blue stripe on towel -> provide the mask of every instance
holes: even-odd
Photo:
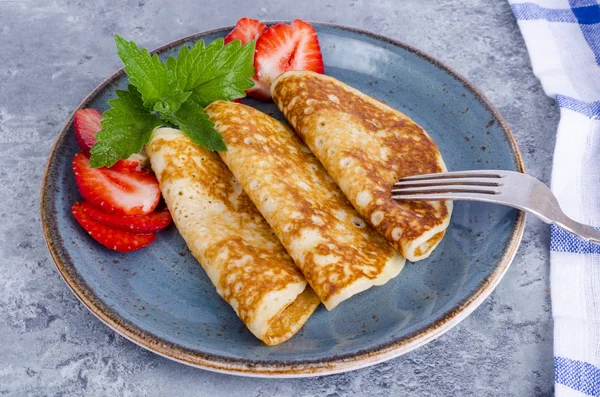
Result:
[[[586,362],[574,360],[562,357],[554,357],[555,383],[563,385],[580,392],[592,396],[600,396],[600,368]]]
[[[589,3],[574,0],[570,0],[571,9],[577,20],[580,25],[584,25],[595,24],[600,22],[600,7],[597,3],[583,4],[581,3]]]
[[[582,114],[591,119],[600,119],[600,101],[592,102],[586,102],[570,97],[561,95],[557,95],[556,98],[557,103],[561,108],[565,108]]]
[[[592,25],[600,24],[600,6],[595,1],[589,0],[569,0],[570,9],[555,9],[542,7],[534,3],[524,3],[512,4],[511,7],[517,20],[544,20],[551,22],[575,23],[579,24],[583,35],[586,41],[593,52],[596,59],[596,63],[600,66],[600,33],[597,27]]]
[[[558,227],[551,224],[551,233],[550,250],[554,252],[562,252],[588,254],[600,254],[600,245],[596,244],[590,243]]]
[[[533,3],[519,3],[517,4],[512,4],[511,7],[517,20],[537,20],[542,19],[551,22],[558,22],[577,23],[578,21],[573,12],[569,9],[555,9],[545,8]]]
[[[597,1],[595,0],[569,0],[569,3],[572,8],[579,7],[593,6],[598,5]]]
[[[593,3],[588,0],[583,1],[581,0],[568,0],[573,13],[576,18],[585,39],[594,54],[597,64],[600,65],[600,33],[599,28],[596,24],[600,23],[600,6],[594,2]]]

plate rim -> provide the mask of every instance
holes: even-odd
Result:
[[[59,144],[67,138],[76,111],[86,106],[96,95],[124,73],[122,67],[105,79],[90,92],[72,112],[56,138],[49,153],[42,180],[40,207],[43,233],[50,254],[62,278],[77,298],[95,316],[113,330],[134,343],[164,357],[190,366],[221,373],[254,377],[294,378],[327,375],[359,369],[392,359],[417,348],[447,332],[474,311],[490,294],[500,282],[513,260],[522,239],[526,217],[524,212],[518,211],[509,241],[502,256],[495,265],[493,273],[461,304],[435,322],[408,337],[353,354],[336,356],[330,359],[289,362],[274,360],[263,361],[236,359],[195,351],[163,341],[159,337],[141,329],[134,324],[110,311],[95,295],[84,280],[66,263],[70,256],[66,249],[60,250],[62,239],[53,230],[52,194],[47,187]],[[506,121],[481,91],[460,74],[437,59],[412,46],[388,37],[361,29],[336,24],[320,22],[309,22],[315,26],[338,29],[365,36],[409,51],[438,67],[461,82],[492,114],[501,127],[512,149],[513,155],[520,172],[525,173],[524,163],[515,139]],[[174,40],[155,49],[151,53],[161,52],[207,35],[229,32],[235,26],[227,26],[196,33]],[[264,22],[268,25],[291,22],[283,20]]]

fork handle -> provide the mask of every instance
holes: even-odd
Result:
[[[600,231],[591,226],[577,222],[572,219],[563,213],[560,219],[551,221],[550,223],[554,224],[576,235],[585,240],[593,243],[600,244]]]

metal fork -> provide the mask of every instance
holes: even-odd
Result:
[[[391,192],[393,200],[460,200],[481,201],[505,205],[534,214],[545,222],[556,225],[590,242],[600,244],[600,231],[588,225],[577,222],[570,218],[562,211],[556,198],[549,188],[537,179],[522,173],[498,170],[479,170],[477,171],[461,171],[419,175],[406,177],[395,183]]]

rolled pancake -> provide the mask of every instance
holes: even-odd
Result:
[[[359,213],[366,219],[395,247],[410,261],[417,261],[428,257],[443,237],[449,224],[452,208],[452,201],[395,201],[390,198],[392,185],[403,177],[412,175],[448,171],[437,146],[423,129],[404,114],[373,98],[331,77],[311,72],[294,71],[282,74],[273,83],[271,89],[275,103],[296,131],[323,165]]]
[[[178,130],[167,128],[159,128],[154,131],[150,142],[146,147],[152,167],[159,181],[161,191],[178,229],[192,253],[205,270],[220,296],[226,300],[253,334],[267,345],[275,345],[292,337],[303,325],[319,304],[318,299],[268,225],[218,155],[196,145]]]
[[[404,258],[361,218],[310,151],[286,125],[255,109],[241,104],[219,101],[208,106],[205,110],[225,140],[228,150],[219,154],[272,228],[325,306],[330,310],[349,297],[374,285],[382,285],[399,273],[405,262]]]

